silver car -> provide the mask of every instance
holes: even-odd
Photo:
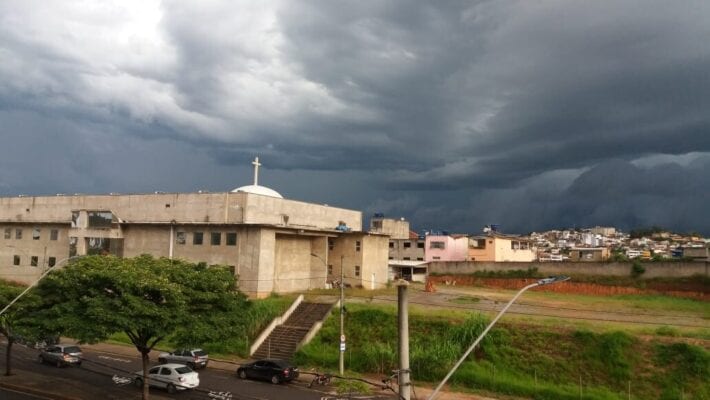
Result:
[[[201,349],[197,348],[193,349],[180,349],[167,353],[161,353],[158,358],[159,363],[163,364],[168,363],[177,363],[186,365],[193,369],[204,368],[208,365],[209,358],[207,353]]]
[[[199,375],[190,368],[182,364],[176,364],[166,364],[153,367],[148,371],[148,382],[149,386],[165,388],[170,393],[174,393],[179,390],[193,389],[199,386]],[[143,370],[135,372],[134,385],[138,387],[143,387]]]
[[[73,365],[80,366],[81,364],[83,355],[80,348],[76,345],[64,344],[60,344],[56,345],[52,345],[47,347],[42,350],[38,357],[40,363],[48,363],[56,365],[58,367]]]

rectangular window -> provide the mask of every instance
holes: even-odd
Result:
[[[15,231],[15,239],[22,239],[22,229],[18,228]]]
[[[13,265],[18,266],[21,264],[21,259],[19,255],[14,255],[13,258]]]
[[[355,269],[355,276],[360,276],[360,266],[357,266],[356,264]]]
[[[474,249],[485,249],[486,247],[486,239],[470,239],[469,242],[469,248]]]
[[[73,257],[77,255],[77,244],[78,240],[77,237],[70,237],[69,240],[69,257]]]
[[[79,227],[80,221],[79,222],[80,216],[80,215],[79,211],[72,211],[71,220],[71,226],[72,228],[76,228]]]
[[[203,243],[203,236],[204,236],[203,232],[194,232],[193,235],[193,245],[202,245]]]
[[[423,261],[423,258],[422,257],[418,257],[417,260],[419,261]]]
[[[211,245],[216,246],[217,246],[221,245],[221,241],[222,233],[220,232],[211,232]]]
[[[48,260],[48,266],[51,267],[55,266],[56,264],[56,257],[49,257]]]
[[[184,232],[177,232],[176,235],[176,243],[182,245],[184,245],[186,242],[186,233]]]
[[[436,256],[432,258],[435,260],[439,260],[442,258],[438,256]]]
[[[57,229],[53,229],[51,230],[50,231],[50,239],[51,241],[55,241],[58,240],[58,236],[59,232]]]
[[[405,257],[402,259],[407,260],[411,260],[411,258],[409,257]]]
[[[328,250],[331,251],[334,249],[334,240],[332,238],[328,238]]]
[[[39,240],[40,238],[40,228],[34,228],[33,231],[32,236],[33,240]]]
[[[389,247],[390,249],[394,249],[395,245],[396,244],[392,241],[389,242]]]
[[[31,256],[31,261],[30,265],[34,267],[37,267],[38,265],[38,257],[36,256]]]
[[[421,249],[425,249],[424,248],[425,243],[423,242],[418,242],[417,244],[417,248]]]
[[[327,273],[328,275],[332,275],[333,273],[333,265],[328,265],[327,268]]]
[[[5,228],[4,233],[4,238],[7,239],[11,239],[11,235],[12,229],[10,228]]]
[[[236,246],[237,242],[237,233],[235,232],[230,232],[226,233],[226,245],[229,246]]]
[[[113,214],[109,211],[88,211],[88,226],[91,228],[111,228],[113,221]]]
[[[402,247],[407,248],[411,248],[411,242],[404,242],[404,246]]]
[[[356,241],[355,244],[355,251],[358,252],[359,252],[361,247],[361,243],[360,241]]]
[[[430,249],[445,249],[445,242],[441,241],[434,241],[430,242]]]

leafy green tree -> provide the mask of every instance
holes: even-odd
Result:
[[[33,314],[29,310],[38,303],[38,298],[30,291],[22,297],[3,313],[0,317],[0,334],[4,336],[7,340],[6,349],[6,368],[5,375],[8,376],[12,375],[11,357],[13,346],[21,334],[26,339],[33,340],[40,335],[39,330],[30,328],[37,325],[32,323]],[[6,306],[25,290],[26,287],[15,283],[0,281],[0,310],[4,309]]]
[[[108,339],[113,333],[122,332],[126,334],[141,355],[143,368],[143,399],[148,399],[148,382],[147,375],[150,351],[159,343],[169,337],[176,343],[186,345],[215,340],[232,335],[241,324],[244,309],[248,304],[244,295],[236,290],[236,277],[225,267],[208,267],[204,264],[193,264],[185,261],[160,258],[144,255],[136,258],[124,259],[108,256],[90,256],[81,258],[62,270],[51,274],[38,286],[38,293],[45,302],[46,309],[45,313],[46,319],[65,335],[75,338],[83,343],[94,343]]]

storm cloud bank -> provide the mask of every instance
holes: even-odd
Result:
[[[257,154],[264,164],[264,182],[289,198],[333,204],[411,219],[414,228],[477,232],[485,223],[500,223],[506,231],[522,232],[557,227],[612,225],[625,229],[651,225],[710,233],[710,219],[705,209],[710,200],[710,46],[709,2],[625,1],[334,2],[330,1],[197,2],[151,1],[90,3],[5,1],[0,6],[0,195],[163,191],[226,190],[249,182],[249,161]]]

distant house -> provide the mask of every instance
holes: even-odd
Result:
[[[537,256],[530,240],[522,237],[509,235],[496,234],[478,236],[473,236],[468,238],[468,248],[467,255],[469,261],[506,262],[531,262],[536,260]]]
[[[429,262],[434,261],[467,261],[468,237],[465,235],[427,235],[425,238],[425,261]]]
[[[708,243],[703,246],[684,246],[680,248],[682,257],[691,258],[695,260],[702,261],[710,261],[710,243]]]
[[[596,248],[572,248],[569,253],[569,260],[575,262],[599,262],[608,260],[610,256],[610,252],[608,248],[602,247],[598,247]]]

